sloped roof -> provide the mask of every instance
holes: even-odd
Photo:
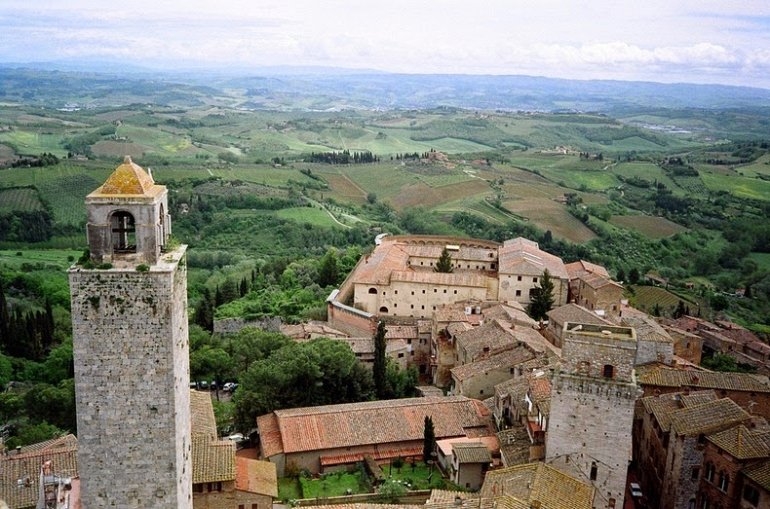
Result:
[[[670,414],[671,422],[671,429],[680,435],[706,434],[725,429],[731,426],[750,421],[751,416],[732,400],[728,398],[723,398],[718,400],[699,404],[677,410]]]
[[[526,503],[525,507],[532,507],[532,502],[540,502],[542,509],[589,509],[593,507],[594,488],[544,463],[539,462],[515,466],[487,472],[480,494],[482,498],[495,498],[503,496],[509,496],[518,501]]]
[[[623,315],[621,319],[621,325],[636,328],[637,338],[641,341],[664,343],[673,343],[673,339],[665,329],[649,315],[633,308],[628,307],[623,310]]]
[[[744,425],[739,425],[710,435],[706,438],[715,445],[737,459],[746,459],[767,458],[770,454],[770,445],[767,440],[770,434],[766,431],[757,433],[750,430]]]
[[[215,439],[217,436],[216,422],[213,409],[213,405],[211,401],[211,395],[207,392],[191,390],[190,395],[191,419],[191,429],[193,434],[201,434],[205,435],[211,439]]]
[[[268,461],[263,461],[252,458],[238,456],[236,459],[236,489],[242,491],[264,495],[277,498],[278,494],[277,486],[277,472],[275,464]]]
[[[557,323],[575,322],[580,323],[585,323],[599,325],[610,325],[611,323],[584,307],[574,303],[569,303],[564,305],[554,308],[547,312],[549,319]]]
[[[509,274],[541,276],[546,268],[553,278],[569,280],[569,275],[561,258],[541,250],[537,243],[522,237],[504,241],[503,246],[499,248],[499,274]]]
[[[235,443],[228,440],[212,440],[209,436],[202,434],[192,434],[192,480],[194,484],[225,481],[234,481],[236,477],[235,458]]]
[[[745,476],[753,481],[766,490],[770,491],[770,460],[766,460],[761,462],[750,465],[746,467],[741,471]]]
[[[583,260],[578,261],[566,264],[565,267],[569,275],[570,279],[576,279],[582,275],[589,274],[595,274],[607,278],[611,278],[605,267]]]
[[[485,352],[485,349],[492,353],[506,349],[514,348],[518,343],[511,330],[505,327],[497,320],[489,320],[479,326],[457,334],[456,341],[458,351],[463,348],[472,359],[476,359]]]
[[[117,167],[104,183],[104,184],[91,193],[88,197],[121,196],[152,196],[156,195],[164,190],[164,186],[156,185],[151,175],[138,165],[131,160],[130,156],[125,156],[123,163]]]
[[[363,262],[358,264],[350,278],[352,282],[359,284],[389,284],[391,275],[393,271],[406,269],[409,256],[397,243],[387,242],[376,247],[370,254],[365,257]]]
[[[478,361],[469,363],[455,367],[450,370],[452,377],[460,381],[466,380],[493,370],[503,369],[515,366],[533,358],[535,356],[530,350],[523,346],[519,346],[509,350],[498,353]]]
[[[766,376],[760,375],[741,373],[682,370],[672,368],[659,367],[638,373],[637,380],[640,385],[648,385],[666,387],[694,387],[742,391],[761,392],[765,393],[770,392],[770,382]]]
[[[481,402],[460,396],[399,399],[279,410],[257,418],[264,458],[281,452],[288,453],[305,452],[373,444],[385,444],[423,439],[425,417],[432,416],[436,439],[466,436],[476,427],[482,433],[492,434],[490,413]]]
[[[66,436],[22,448],[18,453],[14,452],[7,455],[0,455],[0,501],[5,501],[11,509],[34,507],[38,499],[41,466],[47,461],[51,461],[53,473],[62,477],[78,478],[77,447],[77,438],[73,435]],[[21,488],[17,481],[22,480]]]
[[[459,464],[480,463],[488,464],[492,462],[492,457],[490,452],[484,444],[477,442],[468,442],[466,443],[461,442],[452,444],[453,455],[457,458]]]
[[[431,270],[414,270],[406,269],[404,270],[393,270],[390,275],[390,282],[397,281],[411,283],[415,283],[432,284],[444,286],[467,287],[477,287],[486,288],[488,277],[484,274],[473,272],[460,271],[448,273],[442,272],[435,272]]]
[[[589,273],[580,276],[579,279],[585,284],[595,290],[608,286],[612,286],[623,292],[623,286],[616,282],[612,280],[607,276],[600,275],[600,274]]]

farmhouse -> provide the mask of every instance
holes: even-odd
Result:
[[[306,469],[314,474],[352,465],[369,456],[376,461],[384,462],[397,458],[418,457],[422,455],[425,417],[431,417],[434,423],[436,439],[494,437],[494,431],[490,412],[481,402],[460,396],[400,399],[280,410],[258,417],[257,423],[260,434],[262,458],[270,461],[276,465],[279,477],[284,475],[287,469]]]

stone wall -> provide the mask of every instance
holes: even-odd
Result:
[[[615,507],[622,507],[625,494],[627,468],[631,459],[633,414],[635,400],[639,393],[635,385],[558,374],[554,377],[551,399],[551,410],[546,439],[546,463],[596,487],[595,507],[609,507],[611,498],[615,500]],[[595,464],[595,474],[592,479],[592,468]]]
[[[119,507],[188,508],[192,506],[189,380],[189,342],[187,332],[186,273],[183,261],[184,248],[164,256],[167,260],[144,272],[128,269],[95,270],[71,269],[70,278],[79,451],[78,455],[83,506],[91,509]]]

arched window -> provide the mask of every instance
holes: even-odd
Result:
[[[611,378],[610,379],[614,377],[614,366],[607,364],[605,364],[603,368],[603,377],[607,378]]]
[[[379,308],[379,312],[382,313],[388,313],[388,308],[385,306],[383,306]]]
[[[368,291],[369,294],[377,294],[378,292],[376,288],[369,288]]]
[[[113,213],[110,219],[112,246],[114,253],[135,253],[137,249],[136,242],[135,220],[132,214],[122,211],[118,211]]]
[[[726,471],[722,471],[720,472],[719,483],[719,489],[724,492],[726,492],[728,488],[729,484],[729,475]]]
[[[710,462],[706,464],[705,468],[705,472],[704,476],[707,481],[712,482],[714,477],[714,471],[715,471],[713,463]]]

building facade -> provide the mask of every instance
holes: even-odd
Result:
[[[625,499],[627,470],[632,457],[632,428],[635,400],[640,394],[635,378],[634,369],[637,341],[633,328],[567,322],[565,326],[561,368],[553,374],[550,407],[550,421],[546,438],[546,463],[592,485],[596,491],[594,506],[607,508],[622,507]]]
[[[73,332],[73,345],[82,505],[88,509],[146,507],[175,509],[192,507],[192,487],[188,331],[186,285],[185,246],[170,249],[167,242],[170,231],[166,188],[154,183],[151,175],[127,158],[106,181],[86,198],[90,260],[69,270]]]

